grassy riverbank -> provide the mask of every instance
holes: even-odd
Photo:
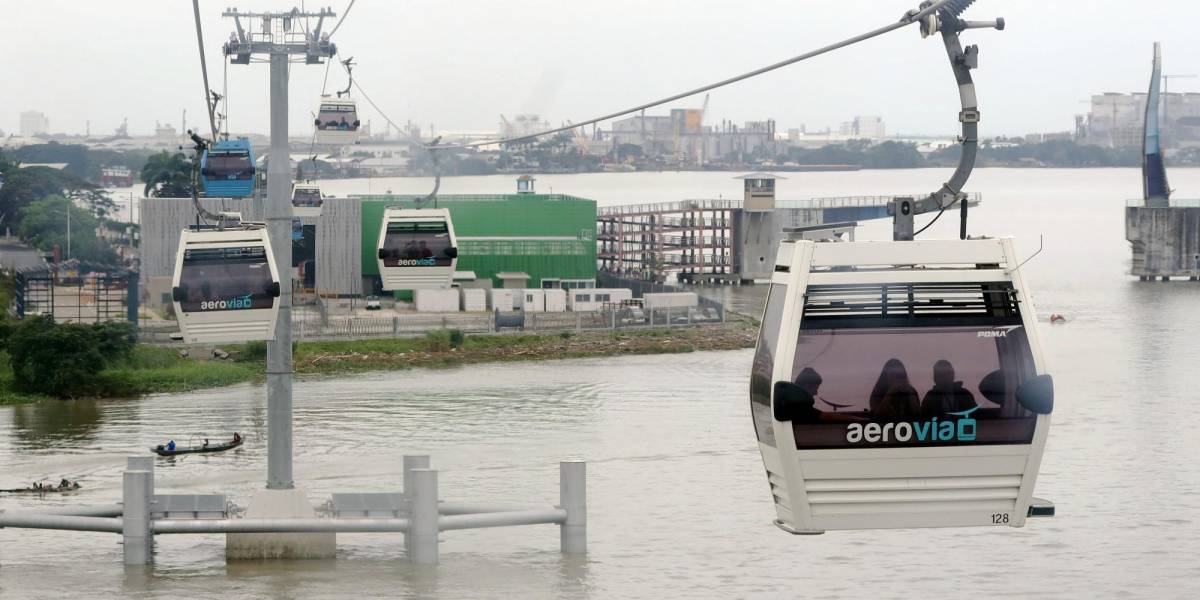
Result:
[[[478,363],[644,354],[679,353],[706,350],[729,350],[753,347],[757,326],[747,318],[718,326],[686,328],[551,333],[531,335],[464,335],[442,330],[417,338],[317,341],[296,343],[293,362],[298,376],[338,374],[423,367],[436,368]],[[132,397],[152,393],[179,392],[216,387],[261,379],[265,372],[265,343],[223,346],[230,358],[180,357],[178,347],[139,345],[129,359],[99,373],[95,388],[99,397]],[[12,387],[12,375],[6,355],[0,350],[0,405],[36,402],[48,397],[15,392]]]

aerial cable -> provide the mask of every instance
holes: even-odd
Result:
[[[340,27],[346,18],[348,14],[354,5],[356,0],[351,0],[348,6],[343,12],[341,17],[335,25],[328,35],[331,37]]]
[[[428,144],[423,143],[416,135],[412,135],[406,142],[412,146],[420,147],[429,153],[435,180],[433,190],[422,200],[418,202],[420,206],[432,200],[436,203],[436,195],[440,187],[440,169],[435,152],[444,149],[457,148],[461,146],[439,146],[440,136]],[[357,81],[351,79],[351,84],[376,111],[387,123],[401,132],[406,131],[397,124],[374,102]]]
[[[315,140],[317,136],[318,130],[315,126],[310,143],[310,153],[314,176],[317,171],[317,157],[315,151]],[[326,69],[322,85],[320,97],[325,95],[330,67],[332,63],[328,58],[326,61]],[[301,170],[300,165],[298,162],[297,171],[297,180],[302,179],[300,178]]]
[[[531,140],[544,136],[566,131],[635,113],[745,80],[879,36],[915,23],[920,23],[927,17],[947,5],[959,12],[966,6],[959,6],[969,4],[974,0],[938,0],[934,2],[923,3],[921,8],[908,11],[896,22],[822,47],[791,58],[697,88],[622,110],[572,124],[527,135],[497,140],[439,146],[438,149],[449,149],[468,148],[500,144],[507,144]]]
[[[194,17],[199,50],[200,62],[204,86],[205,98],[205,105],[208,110],[208,114],[213,140],[216,141],[218,132],[214,112],[214,107],[210,104],[210,100],[211,93],[209,84],[203,40],[202,29],[199,6],[199,0],[193,0]]]

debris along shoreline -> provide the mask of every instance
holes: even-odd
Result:
[[[569,332],[521,335],[454,336],[445,332],[433,332],[423,338],[302,343],[297,349],[294,366],[297,374],[328,374],[421,367],[432,368],[478,363],[611,356],[630,354],[678,353],[708,350],[733,350],[754,347],[757,328],[747,322],[732,322],[719,326],[607,332]]]

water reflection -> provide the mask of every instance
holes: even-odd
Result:
[[[106,413],[115,403],[93,400],[49,400],[43,402],[18,406],[13,409],[13,429],[20,443],[19,448],[27,450],[39,450],[60,446],[66,442],[75,445],[92,444],[105,421]]]

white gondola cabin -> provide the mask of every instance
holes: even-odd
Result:
[[[315,142],[319,144],[336,144],[347,145],[356,143],[359,138],[360,122],[357,113],[355,101],[349,98],[343,99],[325,95],[321,98],[316,118],[314,122],[315,130]]]
[[[315,217],[320,215],[324,199],[320,187],[314,184],[296,182],[293,186],[292,197],[293,214],[297,217]]]
[[[278,312],[280,289],[278,272],[265,227],[253,225],[231,229],[189,229],[181,232],[173,283],[173,304],[184,341],[190,343],[235,342],[273,339]]]
[[[780,528],[793,533],[819,533],[827,530],[992,525],[1023,526],[1028,516],[1053,515],[1052,505],[1032,497],[1049,427],[1054,394],[1037,339],[1033,307],[1010,239],[952,241],[850,242],[785,241],[780,244],[751,373],[750,408]]]
[[[458,254],[452,219],[448,209],[417,209],[385,208],[378,240],[378,263],[383,290],[445,289],[451,286]]]

